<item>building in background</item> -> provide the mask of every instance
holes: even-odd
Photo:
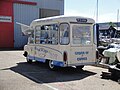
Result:
[[[99,23],[99,36],[98,34],[99,38],[99,46],[107,46],[112,43],[120,43],[120,22],[110,22],[106,23]]]
[[[119,34],[120,30],[120,22],[116,23],[118,22],[108,22],[104,23],[99,23],[99,36],[110,36],[112,39],[113,37],[116,38],[116,35]]]
[[[21,29],[20,31],[20,26],[15,23],[18,22],[23,23],[29,25],[33,19],[43,18],[51,16],[63,15],[64,13],[64,0],[0,0],[0,48],[23,48],[23,47],[27,42],[27,37],[23,35],[22,34]]]

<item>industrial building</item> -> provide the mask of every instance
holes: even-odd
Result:
[[[20,26],[15,22],[19,22],[28,25],[30,24],[32,20],[40,18],[48,17],[50,16],[63,15],[64,13],[64,0],[0,0],[0,48],[23,48],[23,47],[27,42],[27,36],[22,35],[22,33],[20,29]]]

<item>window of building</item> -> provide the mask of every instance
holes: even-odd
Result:
[[[40,9],[39,16],[39,18],[43,18],[47,17],[56,16],[60,15],[60,10],[47,9]]]

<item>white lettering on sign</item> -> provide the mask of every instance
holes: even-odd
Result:
[[[0,22],[12,22],[12,17],[10,16],[0,16]]]

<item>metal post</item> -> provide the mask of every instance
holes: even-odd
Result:
[[[98,21],[98,0],[97,1],[97,6],[96,17],[96,24]]]
[[[117,11],[117,29],[118,31],[118,27],[119,17],[119,8]]]

